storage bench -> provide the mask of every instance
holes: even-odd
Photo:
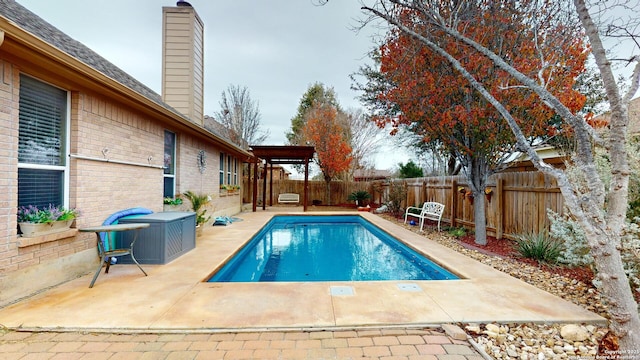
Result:
[[[144,264],[165,264],[177,258],[195,247],[195,212],[159,212],[146,215],[121,218],[118,222],[121,224],[132,223],[149,223],[150,227],[139,230],[138,238],[134,246],[134,254],[139,263]],[[119,247],[128,248],[133,236],[132,232],[125,232],[120,234],[117,240]],[[118,262],[129,264],[134,262],[128,254],[119,258]]]

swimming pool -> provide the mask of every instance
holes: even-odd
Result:
[[[296,282],[303,281],[363,281],[386,280],[446,280],[459,279],[455,275],[416,252],[358,215],[332,215],[328,216],[304,215],[279,215],[274,217],[227,263],[206,281],[211,282],[264,282],[271,281]]]

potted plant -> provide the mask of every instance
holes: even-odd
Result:
[[[174,198],[169,197],[165,197],[163,200],[164,207],[164,211],[172,211],[177,210],[179,206],[183,204],[183,200],[182,199],[178,197]]]
[[[68,229],[72,224],[78,214],[77,209],[67,209],[62,206],[55,206],[50,204],[48,207],[40,208],[33,205],[23,206],[18,208],[17,217],[19,227],[23,237],[30,237],[43,235]]]
[[[199,235],[202,231],[202,225],[209,221],[211,217],[206,215],[206,209],[201,208],[206,205],[211,199],[208,195],[202,194],[196,194],[191,191],[187,191],[183,194],[191,203],[192,209],[196,214],[196,231]]]
[[[232,194],[236,193],[240,189],[240,185],[221,184],[220,187],[221,193],[224,194]]]
[[[356,206],[364,205],[365,200],[366,200],[370,199],[370,195],[367,191],[363,190],[360,190],[353,192],[349,195],[347,200],[350,201],[355,201]]]

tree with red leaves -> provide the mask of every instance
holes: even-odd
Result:
[[[349,145],[347,139],[347,131],[338,119],[338,112],[335,107],[327,103],[315,102],[305,115],[305,123],[301,133],[308,144],[315,147],[316,157],[316,161],[323,175],[327,188],[327,203],[330,204],[330,183],[335,177],[349,168],[352,160],[352,149]]]
[[[594,260],[601,291],[607,301],[612,335],[618,339],[619,349],[613,356],[635,354],[640,343],[640,315],[621,258],[622,240],[631,227],[626,221],[630,173],[628,144],[629,104],[640,88],[639,19],[637,15],[640,5],[636,2],[621,2],[573,0],[512,1],[506,0],[462,0],[449,2],[422,0],[372,0],[362,7],[372,21],[382,19],[394,29],[414,38],[447,61],[475,92],[479,93],[499,114],[511,130],[520,150],[526,153],[539,171],[556,179],[567,208],[583,230]],[[576,103],[571,98],[563,100],[562,87],[552,87],[552,78],[568,68],[560,56],[571,42],[581,42],[582,32],[587,36],[602,81],[611,113],[608,127],[604,133],[598,133],[583,114],[576,114],[572,109]],[[531,126],[521,121],[521,113],[502,97],[501,89],[521,89],[555,112],[562,121],[562,126],[570,129],[575,140],[571,171],[555,168],[546,163],[529,143]],[[495,71],[505,73],[503,85],[496,89],[480,74],[474,73],[474,65],[468,68],[465,59],[477,55],[479,61],[490,60],[489,66]],[[515,51],[501,51],[484,42],[485,38],[507,35],[507,39],[518,34],[528,46]],[[474,30],[483,25],[487,17],[478,18],[487,9],[492,9],[491,16],[502,19],[502,28],[487,28],[483,35]],[[596,147],[605,148],[610,171],[601,174],[595,154]],[[616,82],[614,67],[620,63],[633,68],[631,75]],[[625,44],[618,49],[605,47],[605,39]],[[455,57],[457,48],[465,48],[463,57]],[[507,31],[518,25],[520,29],[511,34]],[[519,58],[530,53],[537,56]],[[566,31],[550,31],[555,27]]]
[[[378,113],[374,118],[381,126],[389,125],[396,131],[403,128],[418,136],[424,144],[437,144],[443,155],[452,154],[461,165],[474,198],[475,239],[478,244],[486,244],[486,218],[483,192],[490,175],[505,168],[518,148],[513,133],[498,111],[442,56],[405,31],[396,28],[390,30],[376,57],[381,65],[376,77],[362,73],[369,79],[369,96],[364,96]],[[551,21],[535,33],[526,24],[525,18],[528,14],[520,12],[512,2],[488,2],[483,6],[477,6],[460,25],[460,29],[468,36],[492,51],[508,57],[511,63],[524,73],[539,77],[547,89],[554,94],[574,113],[581,109],[586,98],[574,89],[575,80],[584,69],[588,53],[580,32],[557,21]],[[538,99],[533,91],[513,83],[508,74],[496,66],[482,54],[441,34],[432,34],[443,49],[460,62],[496,99],[507,107],[518,123],[528,133],[527,142],[532,143],[556,134],[560,130],[551,124],[555,112]],[[422,26],[422,13],[402,7],[396,14],[399,21],[419,32],[427,31]],[[545,36],[550,42],[550,50],[542,53],[536,49],[535,36]],[[568,40],[565,34],[572,31],[576,36]]]

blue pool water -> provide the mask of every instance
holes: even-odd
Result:
[[[317,216],[304,216],[289,215],[274,217],[223,267],[210,278],[208,282],[255,282],[278,281],[288,282],[307,281],[361,281],[384,280],[437,280],[458,279],[458,277],[414,251],[361,217],[353,215]]]

